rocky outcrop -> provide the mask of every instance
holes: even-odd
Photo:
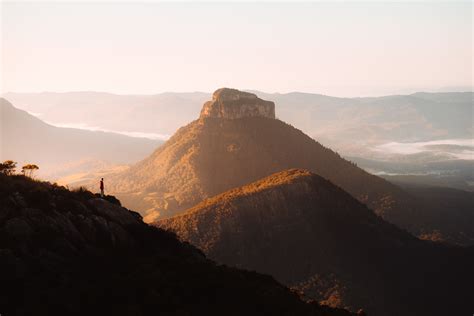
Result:
[[[213,94],[212,100],[205,103],[201,112],[200,118],[205,118],[209,117],[213,118],[236,119],[248,117],[263,117],[273,119],[275,119],[275,104],[270,101],[266,101],[259,98],[254,94],[233,89],[226,88],[222,88],[215,91]]]

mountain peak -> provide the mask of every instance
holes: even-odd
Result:
[[[307,297],[331,306],[367,310],[369,315],[425,315],[426,301],[436,303],[426,315],[459,314],[463,310],[469,311],[469,306],[464,302],[473,300],[463,296],[472,282],[472,252],[466,252],[466,248],[459,248],[422,241],[393,225],[386,222],[363,204],[326,179],[303,169],[290,169],[226,192],[204,201],[180,215],[155,222],[156,226],[175,232],[181,240],[186,241],[202,250],[206,255],[217,263],[271,275],[277,280],[303,293]],[[389,299],[377,300],[377,293],[385,292]],[[460,266],[456,256],[470,263]],[[454,280],[458,283],[454,286],[449,286]],[[409,298],[400,302],[399,297]],[[437,300],[440,296],[447,300]],[[451,293],[454,288],[458,293]],[[453,308],[460,311],[451,312]]]
[[[211,117],[215,118],[236,119],[247,117],[262,117],[275,119],[275,105],[273,102],[260,99],[255,94],[228,88],[222,88],[217,90],[213,93],[212,100],[206,102],[202,107],[200,118],[204,118]]]
[[[247,194],[254,193],[275,187],[289,185],[293,185],[297,183],[304,183],[317,182],[326,181],[321,177],[307,170],[303,169],[297,169],[295,168],[277,172],[259,180],[249,184],[242,188],[236,188],[217,196],[236,195]]]

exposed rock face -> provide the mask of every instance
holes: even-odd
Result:
[[[275,104],[270,101],[266,101],[259,98],[254,94],[233,89],[226,88],[222,88],[214,91],[212,100],[205,103],[201,112],[200,118],[210,117],[214,118],[237,119],[247,117],[263,117],[273,119],[275,119]]]
[[[292,169],[275,174],[253,183],[226,192],[206,200],[180,215],[157,222],[159,226],[175,231],[181,238],[197,246],[210,257],[218,262],[272,275],[278,280],[305,292],[309,297],[336,306],[349,306],[355,311],[362,307],[370,315],[388,316],[397,315],[415,316],[428,315],[432,316],[459,315],[470,312],[473,295],[468,292],[474,277],[474,253],[472,249],[442,246],[418,240],[406,232],[384,221],[364,205],[327,180],[304,170]]]
[[[301,301],[296,295],[270,277],[251,272],[217,266],[191,245],[179,242],[173,234],[144,224],[139,215],[120,206],[118,201],[109,196],[104,200],[87,191],[71,192],[60,186],[36,182],[21,176],[8,177],[0,173],[0,311],[6,315],[119,315],[262,315],[262,310],[271,315],[351,316],[348,311],[330,309]]]

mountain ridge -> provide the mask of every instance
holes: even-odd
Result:
[[[135,162],[151,152],[160,142],[142,138],[134,138],[118,134],[95,131],[89,131],[71,128],[56,127],[47,123],[23,110],[17,108],[4,98],[0,98],[1,130],[1,144],[0,159],[5,160],[10,159],[24,163],[34,162],[40,166],[40,173],[45,172],[51,174],[62,165],[83,160],[91,160],[102,161],[117,164],[125,164]],[[127,155],[122,154],[127,151]]]
[[[470,137],[470,123],[468,119],[472,111],[473,92],[435,93],[420,93],[373,97],[341,98],[310,93],[269,93],[252,90],[247,90],[277,104],[277,109],[280,118],[300,128],[307,134],[320,140],[327,145],[340,151],[347,155],[359,155],[364,147],[389,141],[396,141],[400,142],[427,139],[436,139],[441,136],[447,139]],[[130,132],[156,133],[170,135],[180,127],[198,116],[204,102],[211,97],[211,93],[181,93],[145,95],[115,95],[96,97],[83,93],[78,96],[60,92],[56,95],[9,93],[2,96],[9,98],[20,108],[42,114],[44,119],[56,123],[85,123],[90,126],[97,126],[110,130],[124,130]],[[359,145],[355,148],[343,140],[350,135],[355,136]],[[180,108],[179,117],[167,109]],[[86,111],[81,113],[74,109],[81,106]],[[398,114],[396,121],[392,115],[395,110]],[[136,123],[126,119],[132,116],[135,118]],[[403,125],[403,129],[396,128],[397,124]],[[348,124],[338,125],[342,120]]]
[[[420,240],[375,215],[373,211],[327,180],[306,170],[292,169],[280,172],[239,188],[230,190],[200,203],[182,214],[155,222],[157,226],[176,232],[180,238],[196,246],[217,262],[270,274],[283,283],[300,290],[310,298],[332,305],[357,310],[360,306],[370,315],[441,315],[468,312],[470,296],[466,291],[474,277],[469,262],[474,263],[473,249],[446,246]],[[437,302],[438,295],[443,297],[443,302]],[[422,302],[430,302],[429,308]]]

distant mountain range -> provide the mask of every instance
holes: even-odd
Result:
[[[46,92],[42,93],[7,93],[2,96],[20,108],[35,114],[42,119],[53,124],[76,126],[81,126],[85,128],[99,128],[113,131],[142,133],[151,137],[167,137],[176,131],[176,129],[192,120],[198,115],[203,102],[209,98],[209,93],[166,93],[154,95],[120,95],[98,92],[75,92],[59,93]]]
[[[418,240],[406,232],[384,221],[365,206],[327,180],[304,170],[293,169],[280,172],[258,181],[226,192],[206,200],[181,215],[158,221],[156,225],[176,232],[182,240],[188,241],[202,250],[212,259],[225,264],[269,274],[285,284],[295,287],[311,298],[339,307],[347,307],[353,310],[362,307],[370,315],[386,316],[391,315],[461,315],[469,312],[472,307],[473,295],[469,289],[474,279],[474,249],[450,247]]]
[[[474,160],[473,128],[472,130],[474,92],[440,92],[430,93],[420,92],[408,95],[395,95],[379,97],[341,98],[311,93],[292,92],[283,94],[252,91],[262,98],[275,102],[278,118],[295,126],[322,144],[335,150],[345,157],[398,164],[403,167],[411,163],[419,167],[408,175],[420,182],[432,183],[431,171],[427,171],[420,164],[437,162],[450,164],[449,170],[438,170],[443,174],[436,181],[459,188],[473,190],[473,182],[463,176],[463,162],[458,160]],[[166,139],[179,128],[197,117],[204,102],[211,97],[210,93],[197,92],[185,93],[164,93],[153,95],[120,95],[98,92],[71,92],[59,93],[45,92],[41,93],[4,93],[4,97],[20,108],[28,111],[45,121],[58,126],[117,132],[127,135],[148,137],[154,139]],[[389,173],[393,168],[383,164],[387,169],[375,170],[369,166],[366,170],[378,173]],[[448,179],[444,177],[454,166],[456,175],[451,173]],[[402,175],[409,172],[402,170]]]
[[[41,174],[50,178],[56,178],[73,173],[86,172],[136,162],[152,152],[161,142],[144,138],[131,137],[118,134],[69,128],[61,128],[49,125],[32,115],[22,110],[16,108],[6,100],[0,97],[1,128],[1,140],[0,161],[11,159],[20,163],[34,163],[39,165]]]
[[[408,95],[396,95],[380,97],[341,98],[309,93],[294,92],[282,94],[251,91],[261,98],[275,102],[278,118],[296,126],[325,145],[335,149],[345,155],[360,156],[367,158],[382,157],[396,153],[378,152],[376,146],[392,142],[414,142],[443,139],[471,139],[473,135],[472,124],[474,92],[415,93]],[[42,119],[55,124],[84,125],[116,131],[150,133],[156,136],[173,134],[178,128],[193,120],[198,115],[203,103],[211,97],[210,93],[195,92],[189,93],[165,93],[153,95],[120,95],[96,92],[78,92],[56,93],[7,93],[3,96],[18,107],[37,114]],[[431,151],[431,155],[440,153]]]

